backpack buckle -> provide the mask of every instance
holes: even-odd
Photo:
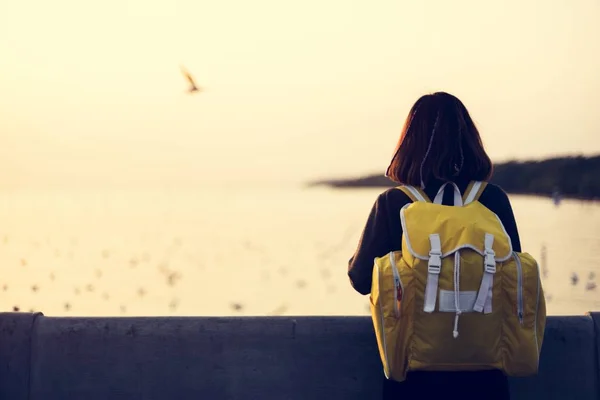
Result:
[[[485,253],[485,259],[484,264],[485,272],[493,274],[496,273],[496,268],[495,253],[494,251],[490,249],[486,249],[484,253]]]
[[[428,268],[428,272],[430,273],[437,274],[439,275],[441,271],[442,260],[441,259],[442,253],[437,251],[431,251],[429,254]]]

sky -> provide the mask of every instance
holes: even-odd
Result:
[[[385,172],[409,107],[423,94],[439,90],[448,91],[463,100],[480,129],[487,150],[493,160],[541,158],[557,154],[600,154],[600,23],[599,0],[508,0],[493,2],[474,0],[325,0],[216,0],[0,0],[0,188],[14,187],[132,185],[200,185],[212,182],[288,182]],[[190,96],[179,66],[184,64],[204,91]]]

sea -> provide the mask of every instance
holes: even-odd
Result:
[[[284,315],[369,315],[369,300],[351,287],[347,274],[348,261],[354,252],[372,205],[383,188],[337,189],[327,187],[263,186],[257,188],[212,186],[199,189],[103,190],[13,190],[0,193],[0,311],[39,311],[49,316],[248,316]],[[522,247],[539,261],[543,272],[543,285],[549,315],[582,315],[590,311],[600,311],[600,288],[596,288],[596,280],[600,280],[600,203],[566,199],[556,204],[549,198],[510,195],[521,238]]]

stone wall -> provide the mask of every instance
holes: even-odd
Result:
[[[25,313],[0,313],[0,399],[22,400],[191,399],[328,399],[380,399],[382,372],[370,317],[218,317],[57,318]],[[511,380],[512,399],[599,399],[600,313],[587,316],[549,317],[542,351],[539,376]]]

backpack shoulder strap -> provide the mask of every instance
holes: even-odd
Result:
[[[485,189],[487,182],[483,181],[471,181],[467,187],[464,193],[463,198],[463,204],[466,205],[472,202],[477,201]]]
[[[425,192],[422,190],[410,185],[402,185],[397,187],[397,189],[401,190],[414,202],[416,201],[431,202],[431,201]]]

